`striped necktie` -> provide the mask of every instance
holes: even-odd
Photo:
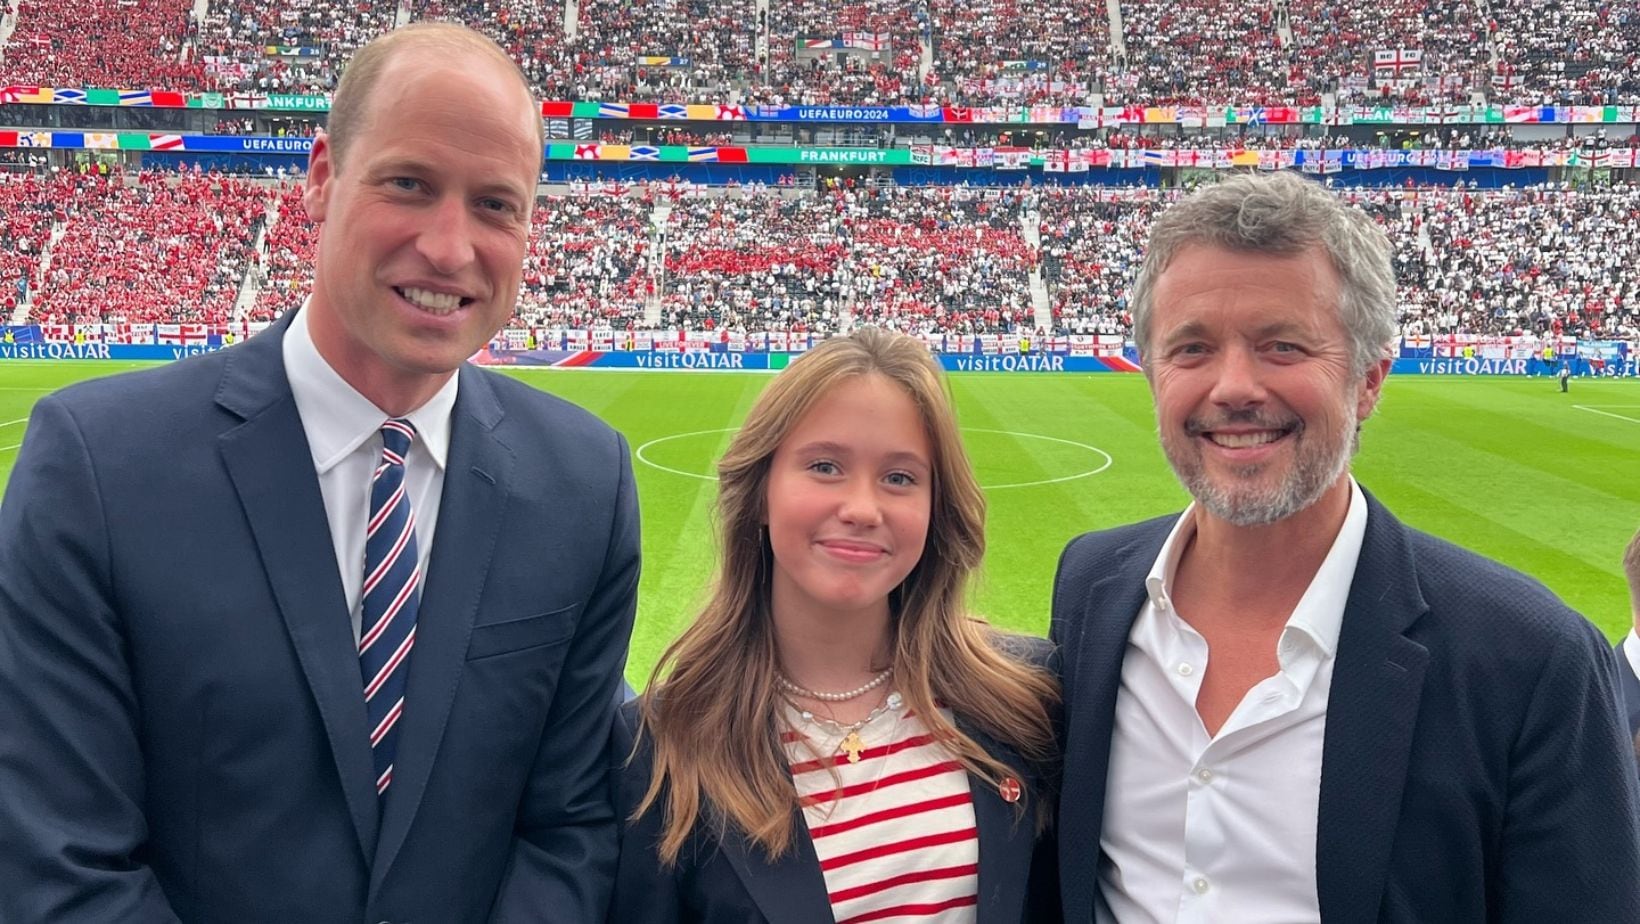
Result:
[[[384,797],[391,783],[397,742],[397,727],[403,711],[410,652],[414,644],[421,578],[413,510],[405,485],[405,461],[416,432],[408,419],[391,419],[382,424],[383,454],[372,476],[366,543],[359,652],[378,795]]]

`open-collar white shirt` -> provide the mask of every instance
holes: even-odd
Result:
[[[382,455],[381,425],[390,417],[346,382],[321,355],[311,338],[305,306],[293,318],[282,343],[283,360],[318,478],[355,641],[360,635],[361,612],[360,605],[372,474]],[[426,575],[440,504],[459,377],[453,374],[434,396],[406,416],[418,431],[406,460],[406,485],[416,522],[417,551],[422,575]]]
[[[1343,616],[1365,532],[1368,507],[1352,478],[1349,509],[1331,548],[1284,627],[1277,644],[1278,673],[1252,686],[1216,735],[1209,736],[1195,706],[1210,656],[1207,641],[1175,611],[1170,594],[1177,566],[1196,529],[1194,504],[1179,518],[1146,579],[1147,598],[1129,634],[1116,706],[1101,842],[1097,919],[1124,924],[1273,924],[1320,921],[1316,874],[1317,818],[1328,698]]]

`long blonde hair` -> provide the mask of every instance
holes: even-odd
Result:
[[[938,367],[924,344],[909,336],[868,328],[825,342],[795,361],[764,390],[718,465],[721,560],[710,598],[693,623],[663,652],[641,704],[639,742],[653,741],[653,775],[632,820],[661,803],[665,813],[659,853],[664,864],[673,865],[696,823],[705,819],[720,838],[735,829],[776,859],[791,846],[798,798],[780,736],[776,646],[769,606],[773,556],[762,527],[770,462],[780,444],[816,402],[839,382],[874,372],[903,387],[919,410],[934,454],[929,533],[921,559],[891,597],[895,678],[901,696],[968,771],[993,785],[1011,771],[940,714],[936,700],[1031,761],[1052,760],[1055,744],[1050,708],[1059,698],[1058,682],[1046,671],[1021,663],[998,649],[1000,633],[965,612],[969,580],[983,558],[985,499],[972,471]]]

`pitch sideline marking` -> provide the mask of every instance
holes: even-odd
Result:
[[[1103,457],[1104,463],[1096,468],[1065,476],[1035,481],[980,486],[986,490],[1014,489],[1066,482],[1096,475],[1112,467],[1114,463],[1113,457],[1108,453],[1096,447],[1080,442],[1038,434],[1014,431],[979,428],[961,428],[964,432],[987,433],[1048,441],[1081,448]],[[657,463],[646,457],[645,452],[651,448],[663,443],[691,437],[737,431],[737,427],[687,432],[665,436],[648,441],[637,448],[635,455],[640,462],[653,468],[676,475],[708,481],[716,481],[716,476],[681,470]]]
[[[26,423],[29,419],[26,417],[15,420],[3,422],[0,422],[0,428],[14,426],[18,424]]]
[[[1598,408],[1640,408],[1640,405],[1579,405],[1573,405],[1574,408],[1605,416],[1636,423],[1640,423],[1640,418],[1617,414]]]

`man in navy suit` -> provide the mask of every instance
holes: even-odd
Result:
[[[1067,920],[1214,922],[1603,922],[1640,920],[1640,834],[1635,760],[1618,713],[1615,664],[1599,632],[1534,580],[1403,525],[1352,479],[1348,465],[1390,366],[1385,350],[1397,331],[1390,243],[1369,217],[1294,174],[1241,176],[1190,196],[1158,218],[1133,294],[1135,333],[1154,398],[1163,452],[1194,500],[1185,513],[1077,538],[1065,550],[1056,580],[1052,635],[1062,648],[1066,735],[1058,830],[1062,906]]]
[[[588,413],[513,380],[464,364],[514,311],[544,143],[538,109],[518,68],[490,41],[457,26],[424,24],[379,37],[356,56],[335,96],[329,129],[313,145],[304,204],[320,230],[312,299],[246,344],[155,370],[79,384],[38,402],[0,512],[0,916],[6,922],[362,922],[601,921],[607,907],[617,841],[602,760],[633,616],[640,553],[635,497],[626,442]]]
[[[1637,754],[1640,754],[1640,531],[1637,532],[1625,550],[1623,566],[1630,594],[1632,619],[1635,627],[1616,647],[1622,691],[1626,709],[1629,734],[1636,737]]]

